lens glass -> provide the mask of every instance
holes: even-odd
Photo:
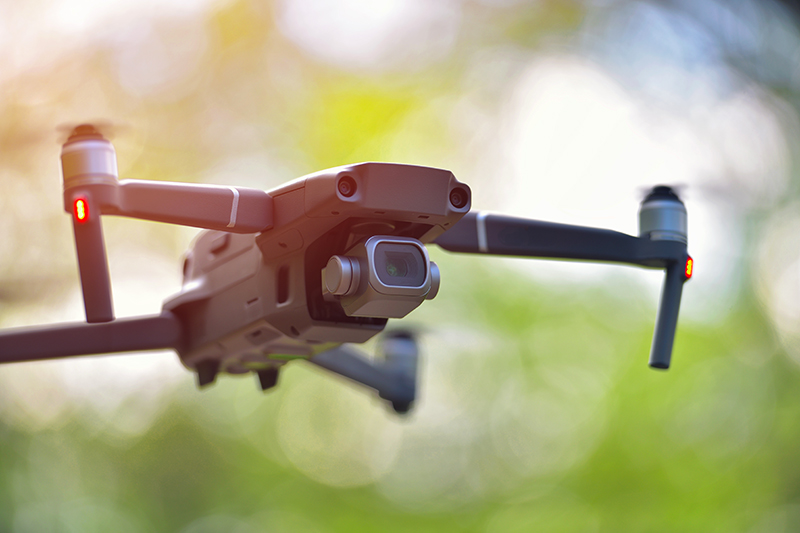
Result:
[[[376,246],[374,256],[376,273],[380,281],[386,286],[419,287],[424,284],[427,270],[423,253],[418,247],[412,244],[400,243],[381,243]]]
[[[413,260],[413,256],[407,253],[387,252],[386,255],[386,273],[392,277],[404,277],[408,275],[409,267],[409,259]]]

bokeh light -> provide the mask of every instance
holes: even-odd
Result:
[[[97,120],[116,146],[121,177],[271,188],[310,172],[359,161],[391,161],[448,168],[473,189],[473,208],[637,234],[637,207],[649,186],[675,184],[689,211],[689,251],[698,264],[685,289],[672,369],[664,374],[645,368],[663,274],[611,265],[457,256],[430,247],[443,276],[440,294],[401,322],[421,332],[420,398],[408,417],[396,417],[372,392],[299,361],[285,367],[277,389],[261,395],[253,379],[226,376],[202,393],[171,351],[0,366],[0,531],[440,531],[796,531],[799,523],[796,449],[800,433],[800,195],[798,180],[800,20],[795,2],[481,1],[180,0],[127,2],[0,2],[0,325],[4,328],[83,319],[71,227],[61,196],[59,146],[71,125]],[[164,299],[180,290],[182,258],[197,230],[105,216],[104,225],[117,316],[157,313]],[[380,343],[371,340],[362,350],[373,355]]]

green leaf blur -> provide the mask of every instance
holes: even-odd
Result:
[[[659,373],[646,366],[656,309],[658,273],[575,265],[556,272],[543,262],[455,256],[430,247],[443,276],[441,292],[402,322],[422,332],[423,352],[419,403],[408,417],[397,417],[367,391],[297,360],[287,364],[276,390],[261,395],[253,379],[226,376],[202,392],[172,354],[132,355],[0,366],[0,531],[244,533],[267,531],[696,532],[787,532],[800,530],[800,326],[798,261],[798,113],[800,89],[794,62],[800,47],[797,19],[790,2],[701,8],[690,2],[471,1],[380,3],[392,18],[354,1],[332,8],[322,0],[200,2],[88,16],[100,7],[74,5],[81,18],[56,24],[70,4],[53,0],[35,8],[10,4],[0,7],[0,67],[0,327],[81,320],[81,308],[71,231],[61,203],[56,125],[110,120],[122,177],[270,188],[310,172],[361,161],[391,161],[448,168],[473,188],[476,209],[513,210],[530,201],[532,219],[547,207],[562,206],[562,221],[607,226],[620,210],[634,223],[637,189],[675,156],[653,161],[604,142],[617,136],[631,142],[655,129],[650,155],[674,140],[667,134],[692,123],[698,137],[676,133],[676,144],[700,161],[673,183],[689,182],[690,216],[719,225],[698,229],[696,277],[687,284],[671,370]],[[108,217],[105,226],[115,297],[121,316],[156,312],[161,300],[180,289],[180,259],[196,231]],[[581,210],[570,204],[616,186],[630,197]],[[527,129],[546,122],[559,103],[575,111],[538,138]],[[591,172],[604,167],[612,177],[632,174],[624,164],[603,164],[614,157],[631,161],[642,182],[596,178]],[[336,11],[347,9],[365,18],[336,41]],[[525,168],[559,149],[563,155],[542,164],[555,178]],[[591,136],[580,128],[600,115],[602,135]],[[391,25],[409,6],[416,10],[405,28]],[[708,136],[720,150],[714,157],[694,140]],[[605,96],[596,108],[580,100],[583,91]],[[624,130],[631,116],[642,113],[639,130]],[[386,24],[386,35],[367,39],[378,24]],[[555,82],[555,100],[540,95]],[[733,121],[716,123],[716,111]]]

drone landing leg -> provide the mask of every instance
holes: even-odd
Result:
[[[277,385],[279,376],[279,368],[268,368],[267,369],[261,370],[257,372],[258,377],[260,386],[263,391],[269,390]]]
[[[102,229],[99,206],[86,191],[81,194],[76,194],[72,202],[77,214],[73,214],[73,224],[77,256],[87,322],[92,323],[102,323],[114,320],[110,280]]]
[[[0,363],[31,361],[65,357],[170,348],[175,349],[179,346],[181,339],[181,326],[177,318],[171,312],[165,312],[159,315],[122,319],[111,322],[90,324],[84,323],[72,323],[46,327],[18,328],[0,331]]]
[[[396,412],[407,413],[416,397],[416,376],[418,351],[415,340],[409,333],[396,333],[390,336],[384,341],[385,363],[374,363],[367,359],[356,351],[343,345],[312,357],[309,361],[319,366],[374,389],[378,392],[380,397],[389,401]]]

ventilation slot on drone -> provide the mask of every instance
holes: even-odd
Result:
[[[282,304],[287,302],[289,298],[289,268],[287,265],[283,265],[279,268],[276,280],[277,303]]]

